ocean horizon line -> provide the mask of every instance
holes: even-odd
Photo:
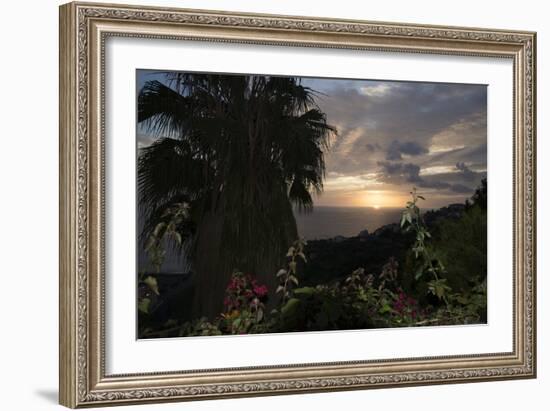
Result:
[[[317,209],[356,209],[354,210],[366,209],[378,211],[389,210],[387,211],[403,210],[407,209],[403,206],[395,207],[377,206],[379,207],[369,206],[352,206],[330,205],[313,205],[313,213]],[[421,207],[422,212],[433,210],[437,210],[441,208],[450,206],[456,204],[460,203],[450,203],[445,205],[430,207]],[[300,211],[299,207],[293,207],[293,211]],[[306,215],[309,212],[305,212]]]

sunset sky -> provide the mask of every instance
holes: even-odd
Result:
[[[482,178],[486,177],[487,161],[487,86],[439,83],[394,82],[367,80],[326,79],[302,79],[302,84],[322,93],[315,100],[327,116],[327,122],[337,128],[339,135],[332,140],[330,149],[325,155],[327,173],[322,194],[314,198],[316,206],[391,207],[403,207],[412,188],[416,187],[426,197],[425,208],[434,208],[457,202],[463,202],[472,195]],[[150,71],[138,70],[137,86],[139,91],[146,80],[161,80],[162,76]],[[138,129],[138,146],[148,145],[155,138]]]

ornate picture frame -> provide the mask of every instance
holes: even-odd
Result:
[[[60,403],[71,408],[135,403],[190,400],[451,383],[460,383],[536,377],[536,108],[536,33],[527,32],[325,19],[298,17],[84,3],[70,3],[60,7]],[[105,41],[114,37],[205,41],[228,43],[381,51],[435,55],[470,56],[507,59],[513,62],[513,236],[513,348],[510,352],[354,361],[225,368],[109,375],[105,367],[105,206],[105,91]]]

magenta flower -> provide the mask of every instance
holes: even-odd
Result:
[[[264,297],[268,292],[268,290],[266,286],[265,285],[257,286],[259,285],[254,285],[253,292],[259,297]]]

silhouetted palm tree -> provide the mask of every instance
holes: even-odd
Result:
[[[265,76],[244,76],[174,73],[166,73],[168,86],[158,81],[147,82],[138,96],[138,120],[149,132],[161,137],[151,145],[141,150],[138,166],[138,175],[140,206],[145,210],[145,227],[142,234],[146,237],[174,203],[188,203],[193,229],[187,224],[182,229],[196,275],[194,314],[212,317],[221,311],[224,288],[234,268],[254,274],[269,287],[272,297],[275,286],[275,273],[283,262],[286,250],[298,235],[292,205],[308,211],[313,205],[311,192],[321,192],[325,168],[323,150],[327,148],[329,137],[337,131],[326,123],[326,117],[314,101],[315,92],[301,84],[299,79]]]

